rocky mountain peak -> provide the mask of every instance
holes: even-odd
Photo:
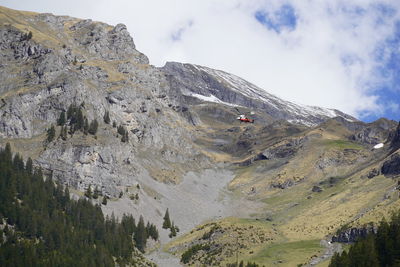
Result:
[[[271,94],[251,83],[235,75],[219,70],[217,70],[202,66],[190,64],[185,64],[174,62],[168,62],[161,70],[167,74],[172,87],[178,88],[173,93],[181,96],[180,98],[189,103],[194,104],[200,102],[212,102],[234,107],[239,108],[247,108],[269,116],[270,121],[277,120],[286,120],[292,123],[310,126],[314,126],[330,118],[336,117],[340,117],[351,122],[358,121],[354,118],[337,110],[296,104],[279,98]]]
[[[397,128],[394,132],[391,137],[391,146],[393,150],[394,151],[400,148],[400,121],[399,124]]]

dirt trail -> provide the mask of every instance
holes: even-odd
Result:
[[[332,242],[325,239],[323,240],[321,240],[320,244],[326,248],[325,252],[321,255],[312,259],[312,260],[305,266],[308,267],[314,266],[332,257],[335,252],[341,252],[342,250],[342,245],[339,243],[332,243]]]

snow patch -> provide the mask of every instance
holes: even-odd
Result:
[[[239,107],[239,105],[232,104],[227,102],[225,102],[214,96],[215,95],[205,96],[200,94],[194,93],[187,93],[183,95],[194,97],[199,99],[203,101],[210,102],[212,102],[226,105],[234,107]]]
[[[305,120],[308,117],[324,117],[331,118],[339,116],[349,121],[354,121],[350,119],[345,117],[344,117],[339,113],[332,109],[325,108],[313,106],[309,106],[296,103],[289,102],[279,98],[273,95],[241,78],[235,75],[226,72],[205,67],[197,65],[192,66],[198,70],[203,71],[219,79],[221,83],[226,83],[230,86],[232,90],[236,91],[246,96],[269,104],[275,108],[279,110],[283,109],[291,113],[295,116],[300,116],[304,118],[304,119],[300,120],[299,119],[290,121],[291,122],[298,123],[309,126],[313,126],[315,124]]]
[[[385,145],[382,143],[378,143],[380,144],[376,144],[374,147],[374,149],[378,149],[383,147]]]

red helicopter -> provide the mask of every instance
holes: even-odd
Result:
[[[243,114],[240,114],[236,119],[240,121],[241,122],[250,123],[254,123],[254,119],[249,118]],[[249,113],[252,115],[254,115],[254,112]],[[238,109],[236,107],[236,109],[238,112],[239,113],[240,113]]]

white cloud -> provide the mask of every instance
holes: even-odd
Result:
[[[390,16],[380,13],[376,0],[321,1],[285,0],[204,0],[200,1],[188,0],[153,0],[143,1],[135,0],[93,1],[51,1],[40,0],[35,2],[27,1],[3,1],[6,7],[62,14],[105,21],[111,24],[125,23],[132,34],[138,49],[149,57],[152,64],[161,66],[167,61],[176,61],[194,63],[224,70],[245,78],[272,93],[289,100],[307,104],[336,108],[357,116],[373,113],[380,114],[386,108],[378,105],[378,92],[374,92],[375,85],[380,83],[382,78],[378,75],[372,75],[377,63],[373,55],[378,44],[392,34],[394,21],[400,17],[396,11]],[[293,6],[297,17],[297,24],[295,30],[284,30],[279,34],[263,26],[254,17],[255,11],[274,12],[285,3]],[[395,1],[378,1],[387,5],[400,7]]]

